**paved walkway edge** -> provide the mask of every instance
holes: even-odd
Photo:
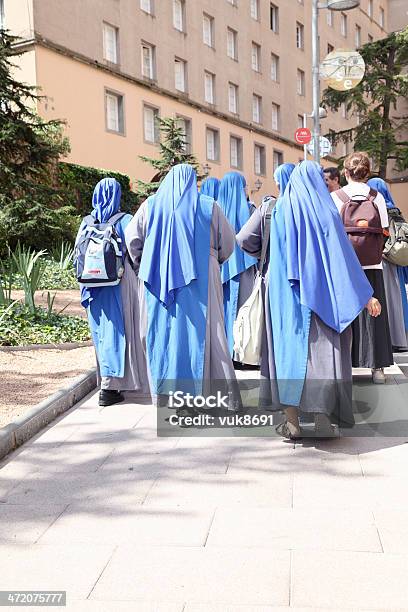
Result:
[[[88,341],[67,343],[53,344],[36,344],[13,346],[0,346],[0,352],[19,352],[35,350],[70,350],[85,347],[92,346],[94,341],[90,340]]]
[[[77,378],[67,387],[61,389],[45,400],[35,406],[21,417],[0,430],[0,459],[7,455],[10,451],[15,449],[32,437],[61,414],[67,411],[90,392],[96,388],[97,384],[96,369],[92,369]]]

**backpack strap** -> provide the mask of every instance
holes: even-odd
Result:
[[[339,189],[334,192],[342,202],[344,204],[350,203],[351,199],[348,195],[343,189]]]
[[[378,194],[378,192],[372,188],[370,187],[369,193],[367,197],[374,205],[375,203],[374,201]]]
[[[259,266],[259,271],[261,275],[262,275],[266,259],[267,249],[269,244],[270,234],[271,216],[274,205],[276,202],[275,198],[269,203],[265,218],[264,236],[263,237],[261,256]]]
[[[122,218],[127,214],[124,212],[118,212],[109,219],[107,223],[114,225]]]

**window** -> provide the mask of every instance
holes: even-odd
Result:
[[[296,47],[299,49],[304,49],[304,25],[298,22],[296,24]]]
[[[182,130],[184,138],[185,143],[183,149],[185,153],[191,153],[192,131],[192,123],[190,119],[183,117],[178,116],[177,121],[179,126]]]
[[[147,43],[142,43],[141,52],[142,50],[142,73],[144,77],[151,79],[155,79],[155,47]]]
[[[299,128],[303,128],[304,126],[304,120],[302,115],[298,115],[297,118],[297,127]]]
[[[215,104],[214,100],[215,98],[214,94],[215,86],[215,75],[211,73],[207,72],[206,71],[204,76],[205,94],[205,101],[210,104]]]
[[[254,146],[254,170],[255,174],[264,176],[266,173],[266,157],[265,146],[256,144]]]
[[[334,46],[330,44],[328,44],[327,47],[327,52],[328,54],[333,52],[334,50]]]
[[[118,62],[118,30],[117,28],[106,23],[103,23],[103,45],[104,59],[112,63],[117,64]]]
[[[203,41],[207,46],[212,47],[214,46],[214,18],[206,14],[203,14]]]
[[[184,92],[187,90],[186,83],[186,62],[179,58],[175,58],[174,62],[175,80],[175,88],[179,91]]]
[[[260,72],[261,51],[261,47],[257,44],[253,42],[252,44],[251,51],[251,65],[253,70],[257,72]]]
[[[373,41],[374,40],[372,35],[368,34],[368,43],[372,43]]]
[[[228,88],[228,98],[229,112],[236,114],[238,114],[238,86],[232,83],[229,83]]]
[[[241,169],[242,167],[242,139],[238,137],[230,136],[230,166],[234,168]]]
[[[262,98],[259,96],[254,94],[252,100],[252,118],[253,122],[260,124],[261,122],[261,114]]]
[[[379,16],[379,22],[381,27],[384,28],[385,26],[385,12],[383,8],[381,6],[379,10],[380,11]]]
[[[175,29],[181,32],[184,32],[184,24],[185,0],[173,0],[173,25]]]
[[[158,144],[160,137],[158,126],[159,109],[148,105],[144,105],[143,109],[144,131],[144,141],[154,144]]]
[[[334,14],[332,10],[328,9],[326,13],[326,18],[327,24],[329,27],[333,27],[334,19]]]
[[[259,0],[250,0],[250,8],[251,18],[255,20],[259,20]]]
[[[368,0],[368,14],[371,19],[373,16],[373,0]]]
[[[341,105],[341,112],[343,120],[348,118],[347,108],[345,103],[343,102]]]
[[[234,30],[228,27],[227,32],[227,53],[228,57],[233,58],[231,59],[237,60],[238,56],[237,47],[237,32]]]
[[[125,133],[124,132],[124,125],[123,102],[123,96],[106,90],[105,95],[106,117],[106,126],[107,130],[121,134]]]
[[[297,71],[297,94],[303,96],[305,95],[305,72],[299,69]]]
[[[140,8],[145,12],[149,14],[153,14],[153,0],[140,0]]]
[[[220,156],[219,147],[219,131],[211,128],[206,128],[206,150],[207,160],[214,161],[219,161]]]
[[[272,81],[279,82],[279,56],[276,55],[272,53],[271,56],[271,77]]]
[[[273,171],[275,172],[278,167],[284,163],[283,154],[281,151],[274,150],[273,153]]]
[[[355,35],[355,44],[357,50],[361,45],[361,27],[357,25],[356,24]]]
[[[276,5],[272,4],[270,6],[270,26],[271,30],[275,33],[279,33],[279,9]]]
[[[280,107],[277,103],[272,103],[272,122],[271,126],[273,131],[279,131],[280,129]]]
[[[346,16],[343,12],[341,15],[341,33],[343,37],[347,37],[347,14]]]
[[[5,28],[5,24],[4,5],[4,0],[0,0],[0,29],[4,29]]]

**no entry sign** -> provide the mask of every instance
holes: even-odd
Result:
[[[310,129],[302,127],[303,128],[298,128],[295,133],[295,140],[298,144],[305,145],[311,142],[312,136]]]

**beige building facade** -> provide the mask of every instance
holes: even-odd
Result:
[[[209,174],[220,178],[227,171],[237,169],[244,173],[255,201],[263,194],[276,192],[273,180],[274,167],[283,162],[296,162],[303,157],[303,149],[294,142],[294,132],[301,124],[303,114],[312,111],[311,71],[311,0],[146,0],[2,0],[5,26],[21,37],[20,79],[38,85],[46,97],[39,105],[38,111],[45,119],[58,118],[66,120],[66,131],[72,148],[68,161],[123,172],[135,179],[150,180],[154,171],[139,159],[139,155],[154,156],[157,152],[156,116],[178,116],[184,127],[191,150]],[[369,40],[384,37],[388,30],[390,0],[362,0],[360,9],[344,12],[319,10],[321,59],[334,48],[354,49]],[[322,121],[322,131],[337,129],[354,120],[342,110]],[[341,145],[335,153],[340,156],[348,151]]]

